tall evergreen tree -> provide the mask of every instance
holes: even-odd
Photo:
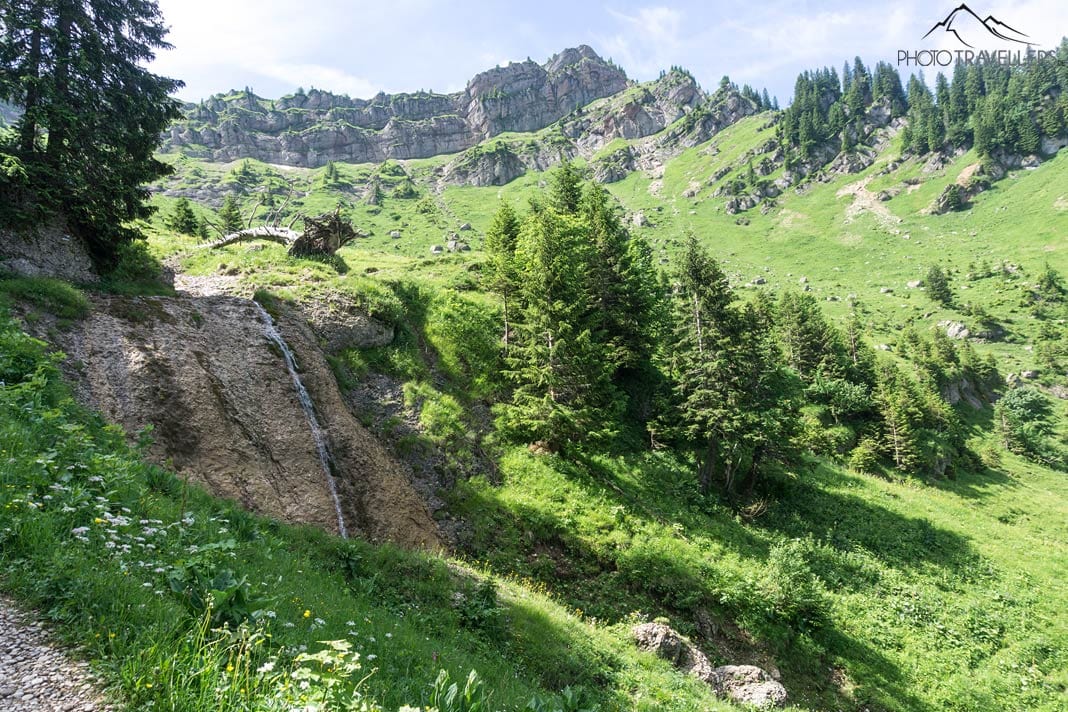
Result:
[[[167,96],[182,84],[143,69],[157,49],[169,47],[164,40],[166,29],[154,0],[14,0],[0,5],[0,99],[22,106],[17,145],[0,147],[0,152],[12,154],[28,168],[23,186],[0,181],[0,199],[28,203],[43,212],[59,211],[89,245],[94,255],[105,264],[114,254],[118,243],[137,236],[125,223],[148,214],[146,183],[168,172],[167,166],[152,157],[162,131],[178,114],[177,103]]]
[[[590,322],[587,280],[583,268],[589,260],[580,222],[574,216],[543,208],[528,215],[519,234],[515,259],[518,272],[523,275],[519,291],[522,306],[515,341],[507,358],[508,374],[515,385],[511,403],[501,408],[499,423],[507,431],[555,451],[587,439],[611,435],[623,404],[611,382],[612,364],[604,345],[599,342]]]
[[[696,454],[700,487],[707,494],[717,482],[726,493],[752,489],[767,462],[787,456],[797,422],[797,384],[784,369],[774,343],[765,311],[751,305],[737,307],[723,271],[690,234],[678,271],[675,293],[675,329],[666,357],[675,387],[677,409],[673,414],[681,439]]]
[[[218,215],[222,229],[225,234],[231,234],[240,231],[244,226],[241,214],[236,201],[233,195],[227,195],[219,211]]]
[[[503,325],[502,341],[507,352],[510,341],[510,317],[519,280],[515,265],[515,254],[520,228],[520,220],[509,203],[505,202],[500,205],[486,234],[485,249],[487,254],[486,275],[488,287],[501,297]]]

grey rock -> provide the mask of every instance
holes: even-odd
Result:
[[[326,353],[335,354],[348,349],[386,346],[393,342],[394,330],[392,326],[365,314],[352,299],[340,294],[332,294],[312,301],[301,303],[300,309],[315,334],[323,344]]]
[[[749,665],[731,665],[713,668],[706,655],[679,633],[665,624],[653,622],[639,625],[632,629],[632,635],[639,649],[653,653],[666,660],[679,670],[699,679],[709,685],[717,696],[737,703],[750,705],[762,709],[769,709],[783,706],[788,698],[784,686],[761,668]]]
[[[398,239],[401,238],[401,232],[398,230],[392,230],[389,234],[390,238],[394,239]]]
[[[707,682],[719,696],[740,704],[753,706],[759,709],[772,709],[784,706],[788,695],[784,686],[761,668],[750,665],[729,665],[716,668]]]
[[[58,278],[77,283],[94,283],[99,279],[84,242],[71,234],[67,228],[56,220],[27,230],[0,229],[0,268],[18,274],[34,277],[41,276]]]
[[[443,246],[437,245],[433,245],[430,249],[431,254],[443,254],[444,250]]]
[[[967,339],[970,335],[970,331],[963,322],[953,321],[943,321],[938,323],[938,326],[944,329],[948,337],[955,339]]]
[[[237,99],[215,96],[202,103],[183,106],[184,119],[174,124],[164,142],[171,149],[187,148],[211,160],[224,162],[246,157],[288,165],[319,167],[332,160],[367,162],[425,157],[460,152],[502,132],[527,132],[539,130],[596,99],[616,94],[629,86],[625,73],[602,59],[586,45],[558,53],[542,66],[528,60],[482,72],[470,80],[464,90],[447,95],[424,92],[392,95],[381,93],[369,100],[353,99],[317,90],[272,101],[255,97]]]
[[[922,280],[914,280],[907,283],[907,288],[912,289],[916,289],[922,287],[924,283]]]

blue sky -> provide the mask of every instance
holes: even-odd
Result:
[[[859,54],[868,63],[896,60],[897,49],[939,46],[919,40],[932,24],[950,12],[960,0],[885,0],[877,3],[784,1],[758,2],[586,2],[556,0],[443,2],[435,0],[377,0],[373,1],[307,0],[298,3],[273,0],[159,0],[176,48],[160,54],[152,69],[187,82],[180,96],[191,101],[226,89],[250,86],[260,95],[273,97],[312,86],[366,98],[380,91],[459,91],[473,74],[495,65],[531,58],[541,63],[558,50],[584,43],[620,64],[632,79],[647,80],[674,64],[689,68],[703,85],[712,88],[725,73],[736,81],[767,89],[786,103],[799,70],[841,64]],[[1068,31],[1068,4],[1062,0],[968,0],[979,15],[992,14],[1032,36],[1039,47],[1054,47]]]

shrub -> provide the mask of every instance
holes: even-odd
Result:
[[[877,469],[879,461],[879,450],[877,442],[870,438],[864,438],[851,452],[848,465],[853,470],[861,473],[870,474],[874,473]]]

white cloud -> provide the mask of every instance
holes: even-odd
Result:
[[[639,7],[632,15],[611,9],[607,11],[621,27],[618,33],[598,39],[598,43],[604,52],[631,73],[641,77],[647,77],[680,61],[682,45],[683,12],[663,6]]]

